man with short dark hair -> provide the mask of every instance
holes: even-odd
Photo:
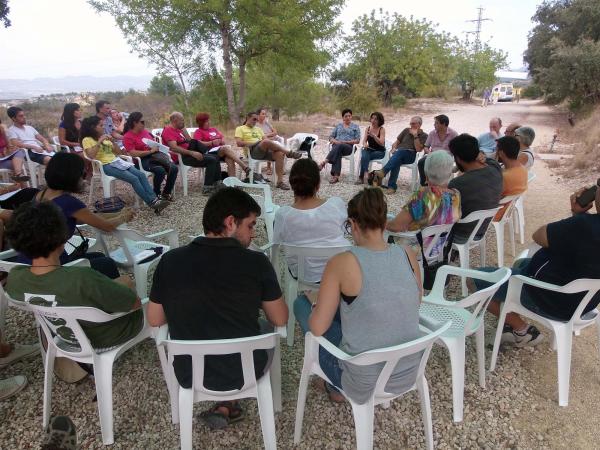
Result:
[[[518,161],[519,149],[519,141],[515,138],[511,136],[504,136],[497,140],[496,145],[496,150],[499,160],[504,164],[504,170],[502,171],[503,181],[503,187],[501,197],[511,196],[523,193],[527,190],[528,176],[528,170]],[[500,220],[503,216],[508,204],[495,215],[494,220]]]
[[[123,136],[115,130],[115,129],[111,114],[111,104],[106,100],[99,100],[95,105],[97,116],[104,120],[104,134],[110,136],[118,143],[119,147],[122,147]]]
[[[168,324],[171,338],[183,340],[209,340],[248,337],[268,332],[269,327],[259,322],[259,309],[263,310],[268,321],[275,326],[287,324],[288,310],[283,298],[274,269],[265,255],[248,249],[254,234],[254,227],[261,210],[255,200],[243,190],[227,187],[214,193],[206,204],[203,216],[204,237],[198,237],[189,244],[169,251],[162,258],[155,271],[147,314],[149,324],[153,326]],[[239,354],[219,356],[208,356],[205,361],[204,386],[212,390],[224,391],[242,388],[243,376]],[[240,418],[242,413],[237,402],[222,402],[203,414],[203,418],[211,428],[221,428]],[[177,379],[183,388],[192,388],[192,367],[189,357],[176,356],[173,363]],[[254,363],[257,377],[263,376],[269,366],[270,355],[264,351],[256,351],[254,355]]]
[[[45,137],[40,134],[35,128],[27,124],[25,113],[21,107],[12,106],[7,109],[7,114],[14,124],[8,128],[7,135],[11,145],[15,147],[27,149],[30,160],[43,165],[47,165],[54,153],[54,148]]]
[[[434,151],[443,150],[449,151],[449,142],[459,134],[456,131],[449,127],[449,118],[445,115],[441,114],[434,117],[434,129],[427,136],[424,146],[424,152],[425,156],[418,161],[418,168],[421,186],[426,186],[426,178],[424,170],[426,155]]]
[[[488,158],[483,161],[479,158],[480,152],[477,139],[469,134],[464,133],[449,141],[449,148],[458,168],[463,174],[449,181],[448,188],[459,190],[461,197],[462,218],[468,216],[471,212],[496,208],[500,200],[503,186],[502,171],[497,161]],[[460,243],[465,242],[476,224],[457,224],[453,227],[454,242]],[[489,221],[481,227],[477,236],[484,236]]]

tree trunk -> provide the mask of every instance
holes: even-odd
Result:
[[[239,68],[238,66],[239,74],[238,73],[239,81],[239,85],[238,110],[238,121],[239,119],[239,113],[240,111],[246,114],[245,108],[246,108],[245,102],[246,90],[246,74],[245,69],[246,65],[246,61],[245,57],[238,57],[239,61]]]
[[[273,108],[272,113],[272,117],[273,121],[279,121],[280,119],[280,108],[276,107],[277,108]]]
[[[223,22],[220,26],[221,39],[223,58],[225,73],[225,83],[227,98],[228,113],[230,122],[232,126],[237,126],[239,118],[239,111],[236,107],[235,96],[233,82],[233,70],[230,51],[231,49],[229,22]]]

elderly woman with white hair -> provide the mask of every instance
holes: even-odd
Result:
[[[454,160],[447,152],[433,152],[428,157],[425,163],[425,173],[429,185],[420,188],[413,193],[407,202],[393,220],[387,222],[386,229],[393,232],[410,231],[416,231],[428,226],[454,223],[461,218],[460,195],[459,190],[447,188],[452,175]]]
[[[411,164],[415,161],[417,153],[423,150],[428,134],[421,129],[423,119],[419,116],[415,116],[410,119],[409,126],[402,131],[392,145],[390,161],[381,169],[373,172],[376,185],[381,186],[381,182],[388,172],[390,174],[386,193],[391,194],[395,193],[397,189],[397,180],[399,175],[400,167],[403,165]]]
[[[534,154],[530,148],[535,138],[535,131],[530,127],[523,126],[515,130],[515,136],[519,141],[520,145],[520,149],[518,157],[518,160],[526,169],[530,170],[534,163]]]

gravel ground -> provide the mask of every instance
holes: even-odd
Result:
[[[587,329],[574,343],[571,405],[568,409],[558,407],[555,356],[546,342],[535,349],[508,349],[501,353],[496,371],[487,375],[487,387],[483,389],[478,386],[474,342],[467,342],[467,355],[464,421],[459,424],[452,423],[451,374],[446,350],[439,346],[434,347],[427,369],[432,405],[435,446],[440,449],[461,448],[555,448],[559,447],[592,448],[592,440],[597,431],[595,415],[588,412],[599,396],[584,390],[585,384],[599,385],[595,358],[598,353],[593,330]],[[113,449],[178,449],[179,429],[170,422],[169,402],[156,351],[152,342],[147,341],[123,356],[115,366],[113,382],[115,442]],[[319,392],[310,389],[306,408],[302,443],[296,448],[292,442],[296,398],[303,353],[303,344],[297,328],[295,345],[291,348],[282,344],[283,412],[276,417],[277,439],[280,448],[318,449],[355,449],[354,428],[350,406],[332,404]],[[41,426],[43,370],[40,358],[35,357],[4,369],[0,373],[2,378],[18,374],[27,375],[30,384],[19,395],[0,404],[0,449],[20,449],[37,448],[43,434]],[[491,115],[500,115],[506,124],[517,119],[534,126],[538,135],[538,149],[550,142],[552,132],[553,112],[545,106],[523,101],[520,105],[502,104],[483,110],[477,106],[432,102],[412,106],[423,115],[426,130],[432,129],[433,115],[443,113],[449,115],[453,129],[476,134],[485,130]],[[393,402],[390,410],[375,409],[375,449],[424,448],[423,430],[417,394],[412,393]],[[87,379],[71,385],[58,381],[54,383],[52,413],[68,415],[75,421],[81,449],[102,448],[93,381]],[[188,198],[181,197],[158,218],[149,210],[141,209],[131,226],[139,231],[152,232],[168,228],[177,229],[182,244],[201,231],[201,214],[206,199],[200,195],[199,186],[196,182]],[[569,189],[558,183],[542,161],[534,169],[538,177],[531,187],[525,203],[528,236],[540,225],[567,215]],[[246,400],[243,404],[248,417],[225,431],[211,432],[197,419],[194,424],[194,448],[217,449],[257,449],[263,446],[255,400]],[[7,317],[6,338],[12,342],[32,343],[36,340],[32,318],[11,309]],[[337,195],[347,200],[359,189],[346,178],[337,185],[329,185],[324,177],[321,192],[323,196]],[[396,212],[407,197],[408,173],[403,170],[399,193],[388,197],[390,211]],[[386,119],[387,136],[394,136],[405,126],[412,111]],[[496,262],[494,230],[488,233],[488,263]],[[293,194],[276,190],[273,201],[278,204],[291,203]],[[496,321],[488,318],[486,324],[486,343],[492,344]],[[265,243],[265,234],[261,229],[256,243]],[[131,196],[118,187],[118,194],[128,200]],[[196,413],[206,408],[207,404],[196,404]],[[317,152],[324,155],[324,145]],[[513,260],[507,253],[507,262]]]

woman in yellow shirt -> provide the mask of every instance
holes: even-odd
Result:
[[[132,185],[134,190],[150,208],[154,209],[157,214],[168,205],[168,201],[157,197],[144,174],[140,171],[131,163],[120,158],[122,152],[111,136],[104,134],[104,121],[97,116],[92,116],[85,118],[82,122],[80,132],[81,143],[85,153],[88,158],[100,161],[103,165],[103,169],[105,174],[126,182]]]

